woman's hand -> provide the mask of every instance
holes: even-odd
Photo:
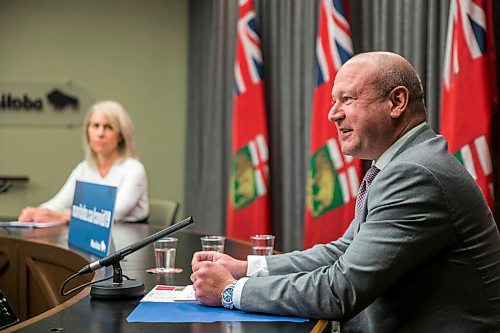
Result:
[[[37,207],[32,207],[28,206],[21,210],[21,212],[18,218],[18,221],[25,222],[32,222],[34,214],[37,209]]]
[[[70,221],[71,215],[69,210],[60,211],[56,211],[45,208],[39,207],[27,207],[22,210],[18,220],[24,222],[37,222],[41,223],[48,222],[66,222]]]

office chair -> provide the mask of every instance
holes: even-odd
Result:
[[[167,227],[174,223],[177,212],[179,205],[176,201],[161,199],[149,199],[149,209],[150,209],[148,221],[150,225],[157,225]]]

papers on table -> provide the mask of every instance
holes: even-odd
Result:
[[[285,322],[308,322],[307,318],[274,315],[255,313],[249,313],[237,310],[231,310],[219,307],[213,307],[205,306],[195,300],[194,291],[192,285],[178,287],[172,286],[156,285],[141,301],[138,305],[127,318],[127,322],[158,322],[181,323],[197,322],[200,323],[210,323],[219,321],[226,322],[230,322],[234,321],[241,322],[251,321],[264,322],[280,321]]]
[[[0,227],[13,227],[34,228],[44,228],[60,226],[65,225],[68,223],[64,221],[62,222],[31,222],[9,221],[0,221]]]
[[[176,286],[156,285],[140,302],[163,302],[186,301],[196,301],[195,293],[192,285],[182,286]]]

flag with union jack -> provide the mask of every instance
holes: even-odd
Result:
[[[256,29],[256,17],[254,9],[253,0],[239,0],[239,18],[237,24],[237,40],[236,57],[234,69],[235,75],[235,95],[233,109],[233,122],[232,161],[229,196],[226,233],[228,237],[246,240],[253,234],[266,234],[271,232],[269,193],[269,171],[268,136],[262,76],[263,62],[259,36]]]
[[[493,34],[492,25],[492,0],[452,0],[450,4],[442,84],[441,109],[440,123],[441,133],[447,138],[449,150],[461,161],[479,185],[489,206],[493,209],[493,183],[492,166],[490,150],[491,142],[491,120],[496,100],[495,67]]]
[[[341,154],[338,138],[338,134],[334,124],[328,122],[327,116],[332,103],[331,92],[335,76],[340,66],[348,60],[353,54],[353,50],[347,11],[348,13],[347,1],[337,0],[321,0],[320,6],[319,23],[316,41],[317,75],[317,82],[313,98],[309,168],[307,186],[307,200],[305,221],[304,247],[308,248],[317,243],[327,243],[340,237],[344,232],[353,219],[355,200],[359,187],[359,181],[362,169],[360,160]]]

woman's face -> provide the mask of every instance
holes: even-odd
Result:
[[[110,157],[118,152],[118,146],[120,138],[120,135],[117,129],[112,126],[109,120],[103,113],[96,111],[91,115],[87,129],[88,142],[91,149],[98,157]]]

